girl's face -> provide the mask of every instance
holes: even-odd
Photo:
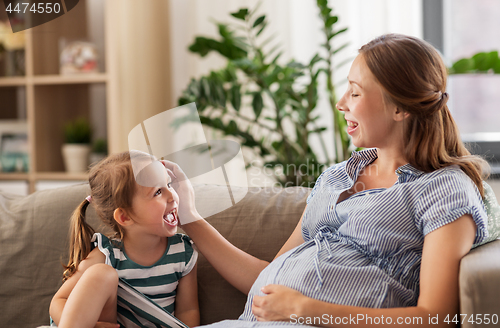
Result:
[[[398,122],[395,114],[397,110],[396,106],[384,100],[383,90],[367,66],[362,55],[358,55],[352,65],[348,77],[348,86],[347,90],[337,104],[337,109],[344,112],[348,127],[347,133],[352,137],[353,144],[358,147],[372,147],[383,148],[400,141],[401,136],[399,134],[402,130],[396,126]]]
[[[171,179],[165,168],[163,176],[155,187],[147,187],[136,185],[136,191],[132,203],[133,214],[131,216],[132,220],[146,233],[163,237],[173,236],[177,232],[178,218],[178,213],[179,197],[171,185]]]

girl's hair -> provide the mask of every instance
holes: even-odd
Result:
[[[89,183],[91,191],[91,202],[98,216],[104,224],[114,232],[113,237],[123,239],[124,235],[124,230],[114,219],[114,210],[120,208],[128,211],[132,211],[132,201],[136,186],[131,160],[130,152],[124,152],[116,155],[111,155],[91,168],[89,175]],[[72,215],[70,225],[70,252],[68,265],[64,266],[65,270],[62,280],[66,280],[76,272],[80,262],[88,256],[91,250],[91,239],[95,231],[86,221],[85,216],[86,209],[90,203],[86,198],[76,209]],[[134,159],[143,155],[137,151],[133,153]],[[142,153],[146,159],[151,159],[150,155]]]
[[[458,165],[474,182],[483,197],[484,193],[482,179],[487,175],[482,171],[489,166],[481,157],[471,155],[462,142],[455,122],[446,104],[449,96],[446,92],[447,69],[440,55],[435,48],[425,41],[414,37],[396,34],[387,34],[379,37],[362,46],[359,51],[370,70],[384,90],[385,99],[396,105],[402,111],[411,114],[405,119],[404,130],[404,156],[412,166],[425,172],[430,172],[451,165]]]

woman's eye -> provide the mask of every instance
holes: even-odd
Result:
[[[171,183],[170,181],[167,185],[167,186],[169,189],[172,188]]]
[[[357,97],[360,95],[356,94],[351,94],[351,97]]]
[[[161,195],[162,192],[161,189],[159,189],[155,192],[155,196]]]

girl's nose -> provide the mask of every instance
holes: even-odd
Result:
[[[167,201],[171,202],[172,201],[174,200],[173,192],[168,188],[165,188],[165,192],[164,194],[166,195]]]

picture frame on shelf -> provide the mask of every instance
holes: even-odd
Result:
[[[3,172],[28,172],[29,163],[28,150],[28,142],[27,133],[2,133],[0,141],[0,164]]]
[[[27,127],[26,122],[17,120],[0,120],[0,172],[9,173],[25,173],[29,171],[29,149]]]
[[[61,53],[60,51],[60,75],[87,74],[92,74],[99,73],[98,62],[98,54],[96,46],[90,42],[80,40],[68,42],[64,38],[60,42]]]

